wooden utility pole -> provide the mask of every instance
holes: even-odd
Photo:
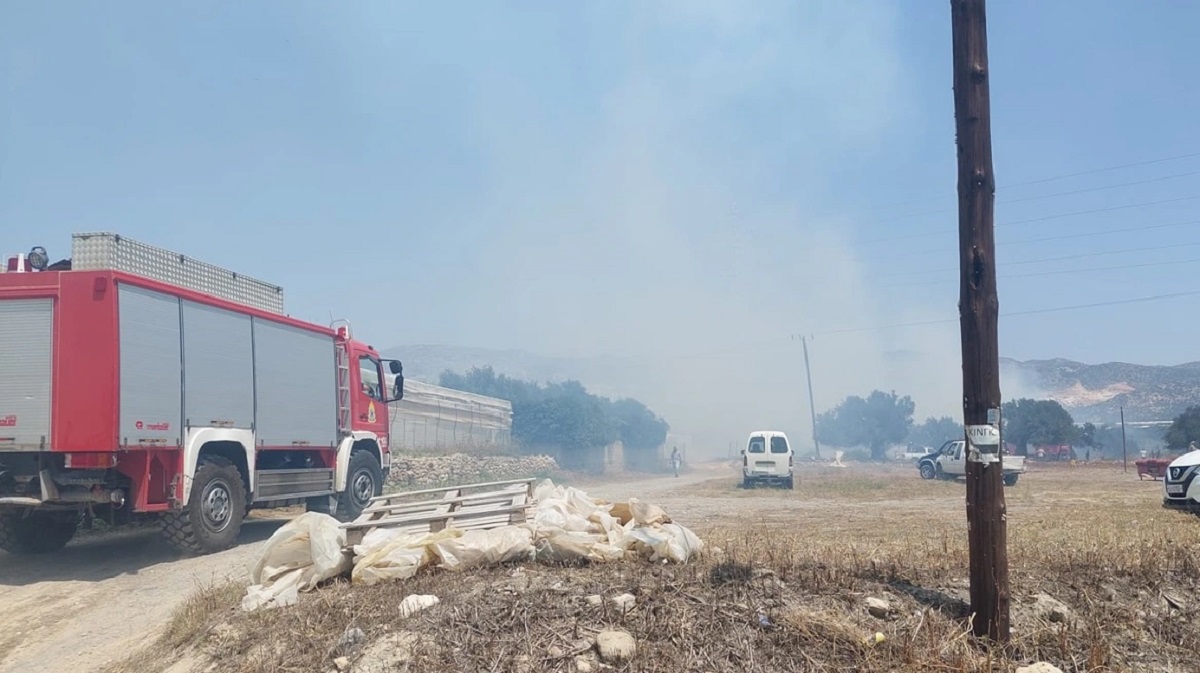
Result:
[[[1010,596],[1007,552],[1006,509],[1001,467],[999,359],[998,350],[998,315],[993,214],[995,185],[991,147],[989,78],[984,0],[951,0],[953,41],[953,80],[957,139],[961,289],[959,305],[962,349],[964,417],[968,452],[966,495],[970,564],[970,597],[975,635],[1006,643],[1010,634]]]
[[[807,346],[807,337],[801,337],[802,340],[806,371],[808,394],[810,405],[810,411],[812,423],[812,438],[814,443],[816,459],[820,459],[820,449],[817,430],[817,419],[815,411],[815,402],[813,394],[811,371]]]
[[[1123,472],[1127,472],[1127,457],[1126,434],[1126,429],[1123,411],[1123,405],[1120,408],[1120,416],[1122,436],[1123,466]]]

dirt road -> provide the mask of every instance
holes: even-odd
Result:
[[[184,557],[167,545],[154,529],[131,530],[113,534],[82,536],[58,554],[35,558],[17,557],[0,552],[0,594],[4,610],[0,611],[0,673],[58,673],[75,670],[96,670],[149,642],[157,629],[167,622],[176,606],[196,588],[229,579],[244,580],[262,542],[287,521],[287,517],[261,518],[248,519],[238,546],[223,553],[201,557]],[[714,465],[683,476],[585,486],[587,493],[607,499],[625,499],[633,495],[654,503],[670,500],[671,491],[722,475],[726,470]]]

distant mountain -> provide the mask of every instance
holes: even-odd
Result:
[[[1054,399],[1067,407],[1078,422],[1115,423],[1119,420],[1119,409],[1124,406],[1126,420],[1132,422],[1170,421],[1190,405],[1200,404],[1200,361],[1171,366],[1151,366],[1121,363],[1091,365],[1064,359],[1019,361],[1001,358],[1002,390],[1006,398],[1033,397]],[[385,355],[404,360],[406,377],[435,384],[444,370],[463,372],[474,366],[492,366],[498,373],[539,382],[577,379],[595,393],[606,396],[638,395],[642,390],[630,389],[629,372],[646,365],[635,360],[613,357],[577,358],[548,357],[517,350],[501,350],[433,345],[412,345],[387,349]],[[889,361],[903,362],[918,355],[897,351],[888,354]]]
[[[1060,402],[1079,421],[1114,423],[1119,419],[1120,408],[1124,407],[1126,420],[1142,422],[1171,420],[1189,406],[1200,403],[1200,363],[1195,362],[1172,366],[1151,366],[1122,363],[1090,365],[1064,359],[1020,361],[1001,358],[1002,379],[1021,381],[1021,388],[1035,388],[1045,396]]]

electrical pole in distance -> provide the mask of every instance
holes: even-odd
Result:
[[[799,338],[802,342],[805,363],[808,393],[812,426],[812,437],[814,444],[816,458],[820,459],[820,449],[817,430],[817,422],[815,410],[815,403],[812,384],[811,370],[807,345],[807,337],[802,335],[797,338],[794,334],[793,339]]]
[[[964,423],[967,443],[966,492],[970,564],[970,594],[974,635],[1005,644],[1010,637],[1010,596],[1007,551],[1006,508],[1002,474],[998,337],[998,304],[995,266],[994,215],[995,184],[991,144],[989,78],[984,0],[951,0],[954,99],[957,140],[960,262],[960,322],[962,346]]]
[[[1125,420],[1123,410],[1123,404],[1120,408],[1120,417],[1122,437],[1123,467],[1123,472],[1127,473],[1127,453]]]

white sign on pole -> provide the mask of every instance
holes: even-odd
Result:
[[[1000,434],[997,427],[990,425],[971,425],[966,427],[968,440],[974,445],[983,447],[986,446],[999,446],[1000,440]]]

